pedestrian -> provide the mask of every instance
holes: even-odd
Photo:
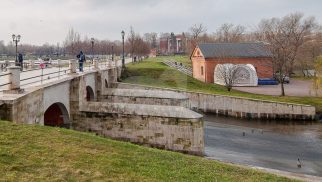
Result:
[[[18,55],[18,60],[20,68],[21,66],[21,72],[23,69],[23,56],[20,52]]]
[[[81,50],[80,52],[77,56],[77,57],[79,61],[79,71],[82,72],[83,72],[83,65],[86,59],[85,60],[85,56]]]

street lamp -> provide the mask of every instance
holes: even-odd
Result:
[[[17,61],[17,47],[18,43],[20,40],[21,36],[19,35],[16,36],[15,34],[12,34],[12,38],[14,43],[15,43],[16,49],[15,62],[17,66],[18,59]]]
[[[122,37],[122,68],[125,68],[125,64],[124,51],[124,39],[125,33],[123,29],[121,33]]]
[[[94,43],[94,38],[91,38],[91,44],[92,48],[91,46],[92,50],[91,49],[92,52],[92,62],[93,64],[94,55],[93,51]]]

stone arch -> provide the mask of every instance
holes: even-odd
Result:
[[[253,65],[249,64],[235,64],[237,65],[231,64],[219,64],[215,67],[214,76],[214,80],[216,84],[225,85],[224,77],[226,77],[222,75],[231,75],[232,71],[234,74],[234,78],[230,78],[234,80],[234,82],[233,86],[257,86],[258,84],[258,79],[255,67]]]
[[[63,127],[69,128],[69,123],[70,125],[69,118],[69,114],[67,109],[64,104],[60,103],[61,102],[57,102],[55,103],[54,103],[50,106],[47,109],[44,114],[44,125],[48,126]]]
[[[95,95],[93,90],[90,86],[86,86],[86,101],[94,101],[95,99]]]

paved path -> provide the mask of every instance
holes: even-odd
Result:
[[[289,84],[284,84],[285,92],[287,96],[316,96],[314,91],[313,91],[312,87],[313,82],[309,80],[295,80],[293,78]],[[234,87],[235,90],[258,94],[271,95],[277,96],[281,95],[281,86],[279,85],[260,85],[257,87]]]
[[[22,72],[20,77],[21,83],[21,88],[27,88],[33,86],[41,85],[42,84],[47,83],[60,79],[64,78],[68,76],[67,73],[69,73],[69,68],[67,67],[63,67],[59,69],[58,67],[50,67],[52,68],[48,68],[41,70],[41,69],[34,70],[25,72]],[[6,84],[6,80],[4,76],[0,76],[0,85],[2,84]],[[91,66],[84,66],[84,72],[89,71],[93,69],[93,68],[92,64]],[[108,64],[107,64],[103,62],[103,63],[98,64],[100,68],[104,68],[108,67]],[[131,59],[126,59],[125,62],[127,64],[131,62]],[[121,60],[118,60],[117,63],[118,66],[121,66]],[[6,88],[3,85],[1,88],[0,86],[0,91]],[[47,75],[42,78],[41,77],[42,71],[44,75]],[[56,72],[61,71],[63,72],[58,73]],[[24,79],[30,78],[32,79],[30,79],[26,80]],[[114,67],[114,64],[110,65]],[[5,72],[4,72],[0,74],[5,74]],[[78,70],[77,68],[77,72],[79,72]],[[31,78],[33,77],[35,77],[35,78]],[[43,80],[42,82],[40,81]]]

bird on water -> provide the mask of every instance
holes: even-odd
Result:
[[[301,168],[302,165],[299,158],[298,157],[297,166],[299,168]]]

